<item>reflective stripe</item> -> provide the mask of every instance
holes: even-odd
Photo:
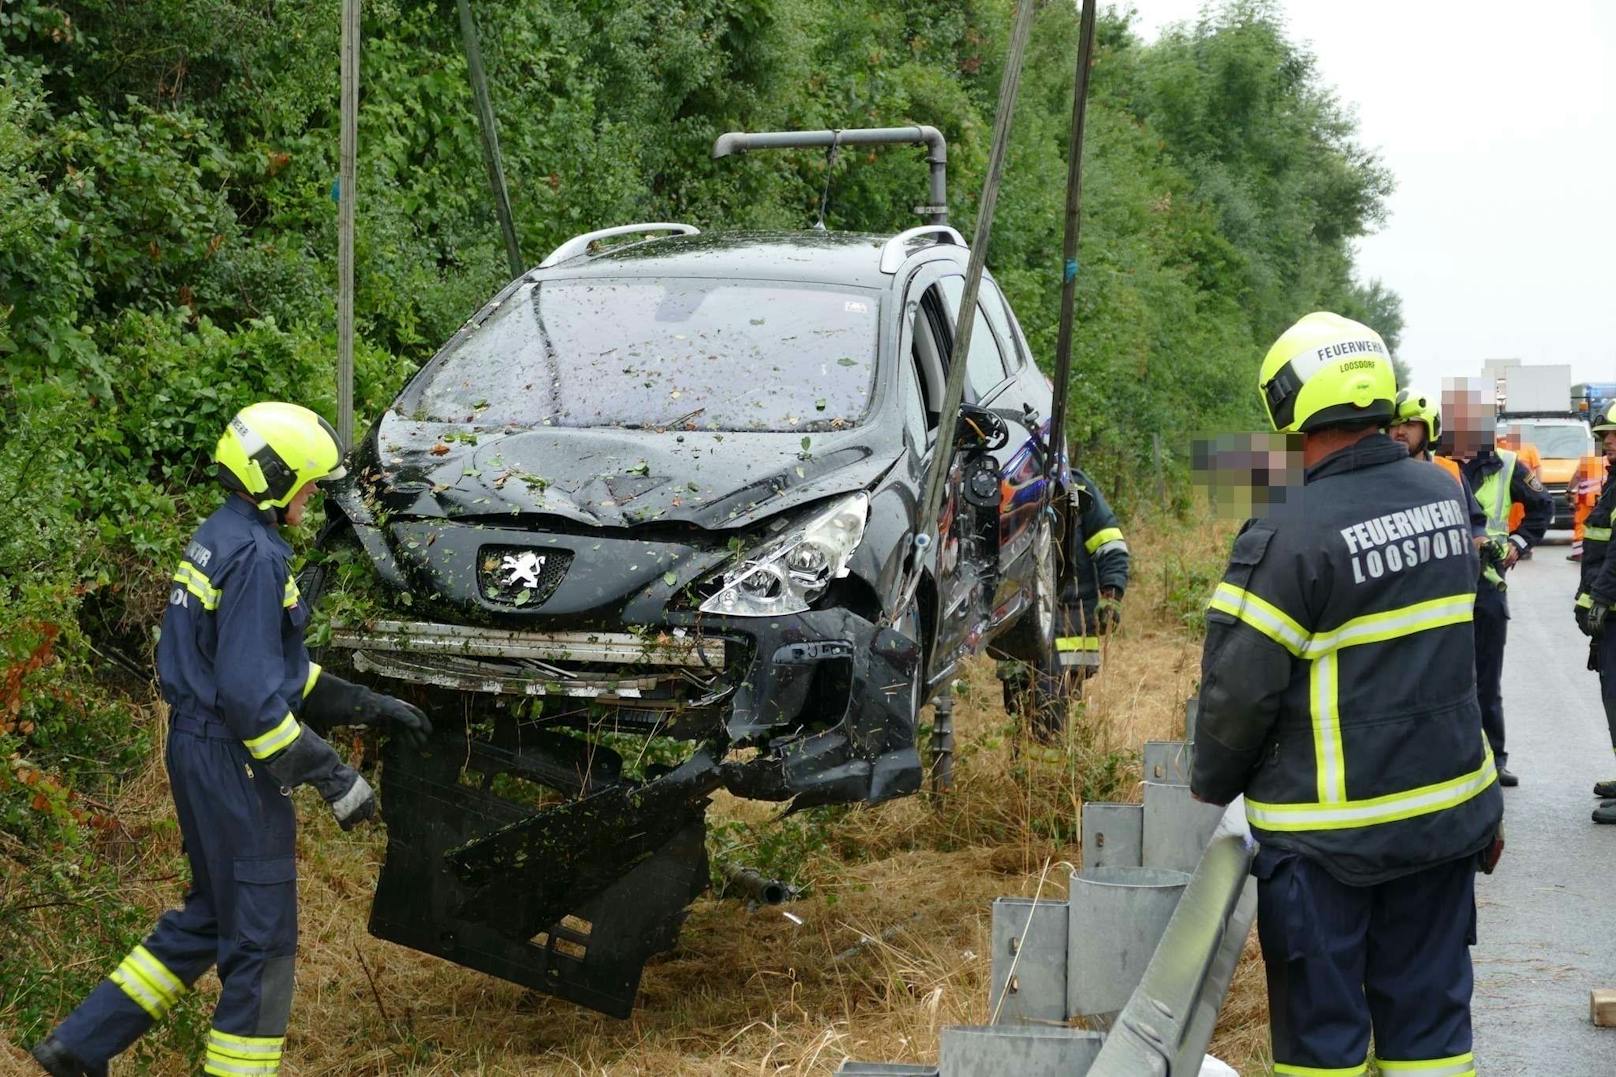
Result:
[[[293,714],[289,713],[273,728],[260,736],[245,741],[244,744],[255,759],[266,759],[287,747],[301,735],[301,727]]]
[[[1102,648],[1099,636],[1068,636],[1055,638],[1057,652],[1092,651],[1098,651]]]
[[[1310,635],[1294,620],[1277,607],[1251,593],[1226,582],[1218,584],[1208,607],[1230,614],[1281,645],[1293,654],[1300,657]]]
[[[1590,525],[1585,525],[1584,530],[1584,538],[1599,541],[1610,541],[1612,530],[1610,527],[1597,527]]]
[[[204,1073],[229,1076],[236,1075],[273,1075],[278,1073],[283,1051],[284,1037],[250,1037],[233,1035],[215,1030],[210,1030],[204,1069]]]
[[[1579,592],[1575,600],[1575,607],[1587,609],[1592,607],[1592,599],[1590,594],[1586,592]]]
[[[170,1005],[137,973],[126,968],[127,961],[112,972],[108,978],[122,990],[126,995],[155,1020],[162,1019]]]
[[[289,577],[283,591],[283,607],[287,608],[291,608],[297,604],[300,599],[300,592],[297,586],[294,578]]]
[[[1461,1055],[1440,1059],[1409,1061],[1394,1061],[1376,1058],[1377,1064],[1383,1074],[1401,1073],[1418,1073],[1428,1077],[1475,1077],[1475,1069],[1473,1053],[1466,1053]]]
[[[1338,657],[1332,651],[1313,662],[1310,672],[1310,698],[1313,723],[1318,798],[1321,803],[1342,803],[1346,801],[1345,762],[1338,712]]]
[[[1247,820],[1254,826],[1273,831],[1336,830],[1388,823],[1454,807],[1467,801],[1490,787],[1496,778],[1496,769],[1491,749],[1485,746],[1483,765],[1477,770],[1446,781],[1407,791],[1364,800],[1325,804],[1313,803],[1278,804],[1257,802],[1246,798]]]
[[[189,592],[198,598],[206,610],[215,610],[219,603],[221,592],[212,586],[206,575],[198,568],[188,561],[182,560],[172,578],[174,582],[182,583]]]
[[[176,975],[143,945],[137,945],[126,957],[124,963],[136,966],[146,979],[172,1002],[185,992],[186,986]]]
[[[1059,653],[1058,662],[1062,668],[1099,668],[1101,664],[1101,657],[1099,651],[1075,651]]]
[[[1475,597],[1473,592],[1429,600],[1392,610],[1353,618],[1332,631],[1311,636],[1301,650],[1302,657],[1316,657],[1346,647],[1386,641],[1432,629],[1471,621]]]
[[[1091,553],[1093,557],[1099,557],[1110,551],[1117,551],[1123,553],[1128,553],[1129,549],[1126,542],[1120,538],[1103,544]]]
[[[1102,529],[1087,538],[1085,542],[1085,550],[1092,555],[1096,553],[1100,547],[1113,542],[1122,542],[1125,538],[1120,528],[1112,527]]]
[[[1367,1060],[1355,1066],[1340,1068],[1327,1068],[1307,1067],[1282,1063],[1275,1063],[1274,1071],[1276,1075],[1293,1075],[1293,1077],[1363,1077],[1367,1072]]]
[[[161,1019],[186,989],[182,981],[147,949],[142,945],[136,945],[108,978],[154,1019]]]
[[[322,667],[317,663],[309,662],[309,671],[302,692],[302,697],[306,699],[310,695],[323,671]]]

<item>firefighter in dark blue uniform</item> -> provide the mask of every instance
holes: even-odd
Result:
[[[1590,664],[1598,670],[1602,702],[1608,723],[1613,751],[1616,751],[1616,629],[1608,621],[1609,610],[1616,602],[1616,557],[1611,557],[1612,519],[1616,512],[1616,467],[1607,467],[1605,481],[1597,501],[1588,517],[1584,529],[1580,587],[1573,607],[1579,628],[1592,637]],[[1593,813],[1593,821],[1603,824],[1616,824],[1616,779],[1596,781],[1593,793],[1603,800]],[[1591,428],[1602,440],[1606,458],[1616,460],[1616,405],[1612,405]]]
[[[1483,550],[1483,571],[1478,590],[1474,621],[1478,691],[1484,726],[1497,763],[1502,786],[1518,785],[1516,775],[1508,769],[1501,684],[1509,618],[1505,576],[1521,555],[1542,541],[1553,515],[1552,500],[1532,471],[1520,462],[1515,451],[1495,447],[1496,409],[1487,387],[1444,390],[1444,410],[1450,413],[1454,456],[1487,516],[1487,543]],[[1519,525],[1512,533],[1509,527],[1510,507],[1516,501],[1526,510]]]
[[[1315,313],[1288,329],[1265,358],[1258,384],[1275,429],[1301,433],[1306,483],[1267,515],[1244,525],[1209,607],[1191,784],[1196,796],[1223,804],[1241,795],[1256,840],[1259,935],[1267,971],[1276,1074],[1351,1077],[1366,1073],[1371,1031],[1381,1074],[1474,1077],[1470,1016],[1475,872],[1479,856],[1495,852],[1503,800],[1476,701],[1471,620],[1479,564],[1459,486],[1381,432],[1394,419],[1395,379],[1383,342],[1370,328],[1332,314]]]
[[[164,914],[153,931],[33,1053],[48,1073],[59,1075],[106,1074],[107,1060],[127,1047],[166,1012],[202,973],[216,963],[222,985],[208,1040],[204,1073],[226,1075],[277,1074],[292,999],[296,925],[295,817],[288,791],[307,782],[318,789],[345,830],[373,816],[376,804],[367,782],[340,759],[315,730],[341,724],[385,725],[422,747],[431,729],[426,716],[409,704],[345,682],[311,664],[302,636],[308,613],[290,571],[291,552],[277,526],[298,523],[318,481],[342,477],[341,446],[330,426],[307,408],[268,401],[242,409],[216,446],[217,475],[230,495],[194,534],[175,573],[157,650],[158,677],[171,714],[166,763],[192,879],[182,907]]]
[[[1098,487],[1088,475],[1074,467],[1071,471],[1073,498],[1079,526],[1074,530],[1067,554],[1073,566],[1061,601],[1072,634],[1057,636],[1056,644],[1061,666],[1087,678],[1099,670],[1102,638],[1120,624],[1122,600],[1130,577],[1130,553],[1118,519]]]

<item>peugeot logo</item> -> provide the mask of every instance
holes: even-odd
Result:
[[[532,551],[526,551],[521,553],[504,555],[499,570],[502,575],[502,584],[507,587],[521,586],[536,589],[546,561],[545,556]]]

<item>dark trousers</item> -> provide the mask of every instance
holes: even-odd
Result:
[[[1616,750],[1616,624],[1608,627],[1600,635],[1597,642],[1597,656],[1602,700],[1610,733],[1613,750]]]
[[[1424,1077],[1473,1077],[1470,1005],[1473,978],[1468,946],[1475,942],[1474,857],[1453,861],[1369,888],[1349,886],[1335,879],[1317,861],[1292,853],[1263,849],[1252,868],[1259,881],[1258,931],[1267,973],[1275,1074],[1311,1074],[1323,1070],[1347,1076],[1364,1073],[1372,1030],[1382,1073],[1414,1072]]]
[[[57,1037],[84,1063],[95,1066],[124,1050],[166,1012],[202,973],[217,963],[222,986],[210,1033],[206,1073],[274,1073],[291,1007],[296,940],[295,815],[290,799],[221,724],[175,715],[165,760],[193,881],[181,908],[164,913],[154,929],[56,1030]]]
[[[1477,692],[1485,734],[1490,744],[1498,767],[1503,768],[1507,761],[1504,718],[1501,694],[1501,681],[1509,615],[1506,593],[1483,581],[1478,587],[1474,616]]]

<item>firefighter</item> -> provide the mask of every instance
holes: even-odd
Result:
[[[294,404],[267,402],[247,406],[232,419],[215,448],[216,476],[227,491],[225,503],[196,530],[174,574],[157,650],[158,679],[171,714],[165,759],[192,881],[181,908],[162,915],[155,928],[32,1054],[50,1075],[105,1075],[108,1062],[162,1017],[205,970],[216,964],[222,985],[207,1043],[204,1073],[231,1075],[277,1074],[292,998],[296,927],[295,816],[288,791],[306,783],[318,789],[344,831],[373,816],[376,804],[368,782],[340,759],[316,731],[341,723],[382,726],[423,747],[431,727],[426,715],[408,703],[344,682],[311,663],[302,638],[309,613],[290,571],[291,550],[277,529],[299,523],[318,482],[343,477],[342,448],[334,430],[314,412]]]
[[[1497,448],[1494,441],[1496,425],[1484,395],[1464,389],[1445,396],[1444,407],[1453,438],[1453,459],[1458,463],[1486,514],[1488,543],[1483,550],[1484,565],[1475,608],[1475,628],[1477,683],[1484,725],[1498,767],[1500,783],[1507,787],[1518,785],[1518,777],[1508,769],[1501,682],[1509,616],[1505,577],[1522,553],[1541,542],[1554,512],[1548,493],[1512,450]],[[1510,530],[1508,523],[1511,502],[1519,502],[1526,508],[1519,529]]]
[[[1074,634],[1057,636],[1057,650],[1063,667],[1077,671],[1081,677],[1091,676],[1099,668],[1102,637],[1120,625],[1122,600],[1130,575],[1130,553],[1118,520],[1099,488],[1085,473],[1075,467],[1071,469],[1073,501],[1078,513],[1079,526],[1068,553],[1073,567],[1061,598]]]
[[[1381,1073],[1474,1077],[1470,1015],[1477,856],[1494,851],[1503,802],[1475,696],[1471,615],[1479,566],[1459,489],[1448,477],[1414,459],[1383,432],[1395,418],[1395,377],[1384,344],[1370,328],[1333,314],[1314,312],[1283,333],[1262,363],[1258,389],[1275,430],[1300,434],[1306,482],[1283,503],[1243,526],[1208,610],[1191,785],[1197,798],[1221,805],[1244,793],[1247,819],[1257,840],[1258,929],[1267,972],[1276,1074],[1365,1074],[1371,1031]]]
[[[1607,477],[1584,530],[1580,585],[1574,608],[1577,623],[1584,632],[1592,637],[1591,658],[1599,673],[1602,700],[1613,746],[1616,752],[1616,626],[1609,622],[1608,611],[1616,601],[1616,558],[1609,557],[1613,511],[1616,507],[1616,484]],[[1596,823],[1616,824],[1616,779],[1597,781],[1593,794],[1604,799],[1592,816]],[[1607,459],[1616,459],[1616,403],[1593,426],[1593,432],[1601,438]]]

